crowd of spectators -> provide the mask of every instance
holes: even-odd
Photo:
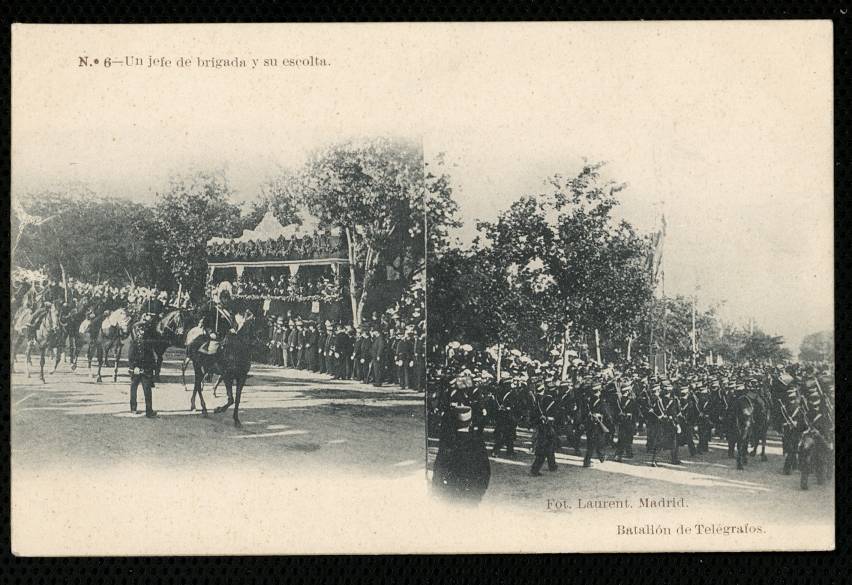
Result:
[[[319,232],[311,236],[287,238],[282,236],[275,239],[241,242],[212,242],[207,245],[207,253],[210,261],[241,260],[261,261],[268,260],[302,260],[338,257],[345,255],[344,242],[339,236]]]
[[[265,277],[245,271],[238,277],[235,287],[235,296],[252,299],[275,299],[294,302],[312,301],[336,302],[342,300],[341,284],[337,278],[333,278],[323,275],[316,279],[303,279],[298,272],[294,277],[286,273]]]

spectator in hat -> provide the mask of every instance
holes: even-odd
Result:
[[[490,464],[482,437],[479,433],[471,432],[472,413],[470,405],[464,404],[464,394],[459,392],[454,400],[444,410],[440,425],[440,438],[438,452],[434,466],[432,484],[438,495],[459,502],[475,505],[480,501],[487,489],[491,475]]]
[[[335,355],[335,340],[336,338],[331,321],[326,320],[325,325],[326,331],[325,354],[325,373],[331,375],[333,379],[336,377],[337,367],[337,361]]]
[[[413,327],[407,327],[403,336],[398,341],[396,345],[396,350],[395,361],[398,373],[398,377],[399,383],[402,389],[408,389],[411,385],[411,375],[414,364],[414,344],[413,340],[414,334]]]
[[[335,338],[335,356],[337,363],[337,378],[345,380],[350,379],[352,370],[351,361],[350,357],[352,354],[354,342],[347,333],[345,326],[340,323]]]
[[[289,368],[296,368],[298,363],[298,330],[296,321],[290,319],[289,324],[289,335],[287,341],[287,348],[289,356]]]
[[[381,386],[383,377],[384,360],[386,341],[380,329],[373,329],[372,334],[372,338],[370,352],[370,375],[374,386]]]
[[[353,364],[353,379],[359,380],[366,383],[366,375],[368,367],[364,367],[367,361],[369,342],[369,337],[365,324],[356,329],[356,338],[354,342],[351,360]]]
[[[308,321],[307,330],[305,336],[305,361],[306,359],[305,369],[314,372],[318,372],[318,355],[317,351],[318,335],[314,321]]]
[[[326,373],[326,363],[325,350],[328,334],[324,324],[320,321],[317,325],[317,373]]]

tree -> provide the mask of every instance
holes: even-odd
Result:
[[[258,197],[249,204],[248,212],[243,215],[244,229],[254,229],[269,210],[273,211],[275,218],[284,226],[301,223],[298,213],[299,209],[300,191],[299,175],[288,169],[282,169],[279,174],[261,183]]]
[[[834,336],[832,331],[823,331],[810,334],[803,338],[800,346],[799,357],[799,361],[812,361],[817,362],[832,361],[834,358]]]
[[[159,195],[155,206],[156,222],[162,237],[164,257],[174,279],[195,296],[202,296],[206,281],[206,242],[213,237],[237,237],[243,228],[239,207],[231,202],[232,191],[225,176],[218,173],[199,172],[193,175],[172,177],[167,190]]]
[[[597,330],[625,340],[636,336],[641,329],[652,292],[645,261],[650,250],[649,240],[639,235],[627,221],[615,221],[611,212],[618,204],[617,194],[625,185],[601,180],[601,164],[585,164],[578,174],[568,177],[557,175],[547,181],[548,191],[519,199],[494,222],[482,222],[478,226],[504,276],[513,280],[519,293],[523,294],[527,312],[545,318],[554,329],[561,331],[571,324],[572,336],[585,337]]]
[[[136,278],[149,282],[158,282],[164,276],[159,267],[162,256],[157,229],[149,207],[128,200],[100,197],[83,185],[73,185],[61,191],[50,190],[27,194],[21,198],[21,213],[53,218],[40,225],[33,225],[22,234],[13,262],[19,265],[37,268],[47,267],[52,277],[59,278],[63,269],[67,276],[93,281],[127,282]],[[12,218],[14,224],[18,220],[16,212]]]
[[[360,324],[367,304],[383,269],[390,265],[395,266],[402,276],[399,287],[402,291],[422,266],[424,255],[422,231],[424,204],[424,175],[422,155],[419,147],[407,141],[387,138],[374,138],[342,142],[314,151],[302,169],[291,177],[283,177],[277,185],[282,189],[270,193],[277,207],[301,206],[305,208],[326,226],[339,226],[346,237],[350,273],[349,288],[354,324]]]

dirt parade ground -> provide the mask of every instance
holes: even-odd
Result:
[[[714,550],[743,547],[750,549],[796,549],[819,543],[830,547],[834,540],[834,483],[818,485],[812,476],[809,491],[799,490],[799,474],[784,476],[780,440],[772,434],[767,443],[767,461],[751,458],[745,470],[737,471],[735,461],[727,458],[727,442],[714,438],[709,453],[690,456],[687,447],[680,448],[681,465],[670,465],[669,451],[660,452],[657,468],[650,466],[651,455],[646,453],[644,436],[636,437],[634,458],[623,462],[593,460],[592,468],[582,468],[583,454],[563,445],[557,452],[557,471],[549,472],[545,466],[540,477],[531,477],[531,433],[519,427],[514,457],[490,457],[491,471],[490,485],[476,511],[485,517],[500,515],[515,519],[514,530],[521,534],[526,530],[544,540],[546,550],[594,551],[606,541],[608,551],[616,546],[622,550]],[[430,468],[437,453],[438,441],[429,439]],[[566,542],[563,527],[567,523],[577,527]],[[558,541],[547,543],[550,530],[561,535]],[[490,454],[492,429],[487,428],[485,439]],[[519,541],[519,549],[530,548]],[[614,456],[611,446],[607,455]]]
[[[345,522],[347,513],[357,517],[363,500],[375,499],[376,492],[387,492],[390,504],[394,493],[424,492],[424,393],[392,386],[376,387],[302,371],[254,365],[241,398],[241,428],[234,428],[231,411],[215,414],[213,408],[226,402],[224,385],[213,398],[212,383],[206,384],[207,418],[189,410],[191,394],[181,384],[179,351],[168,352],[161,381],[154,389],[154,407],[160,415],[153,419],[129,412],[129,384],[125,362],[114,384],[111,369],[99,384],[89,377],[83,359],[76,373],[64,362],[42,385],[36,372],[26,379],[22,357],[17,362],[11,385],[14,551],[20,554],[37,553],[44,542],[69,554],[90,552],[167,554],[223,552],[263,553],[306,550],[323,551],[343,546],[374,528],[369,521]],[[243,550],[227,536],[243,529],[249,520],[270,537],[254,539],[251,550]],[[161,537],[141,543],[132,536],[137,532]],[[296,522],[309,527],[298,533],[286,528]],[[138,408],[144,412],[141,388]],[[191,367],[187,382],[191,391]]]

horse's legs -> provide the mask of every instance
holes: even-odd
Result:
[[[44,383],[46,383],[45,378],[44,372],[44,368],[46,361],[47,346],[41,348],[40,355],[40,380]]]
[[[30,378],[31,375],[30,370],[30,366],[32,365],[31,360],[32,343],[28,340],[27,341],[25,355],[25,367],[27,378]]]
[[[236,379],[236,392],[234,406],[234,413],[233,417],[235,426],[240,427],[241,423],[238,416],[242,390],[244,384],[245,378],[242,376],[238,376]]]
[[[748,463],[748,453],[749,429],[743,429],[738,432],[737,445],[737,470],[743,470],[745,465]]]
[[[767,461],[767,457],[765,453],[767,438],[768,431],[766,427],[762,428],[761,443],[761,453],[760,457],[761,461]]]
[[[120,357],[122,349],[122,345],[120,341],[117,341],[115,347],[115,357],[114,370],[113,383],[117,382],[117,378],[118,374]]]
[[[229,375],[222,374],[222,378],[224,381],[227,393],[227,402],[223,405],[216,408],[215,411],[217,413],[225,412],[234,402],[232,390],[232,386],[233,378]]]
[[[222,381],[222,374],[218,375],[217,379],[213,387],[213,396],[217,398],[217,390],[219,386]]]
[[[729,428],[726,433],[725,433],[728,445],[728,458],[735,458],[735,449],[737,445],[737,436],[732,429]]]
[[[60,351],[59,347],[57,347],[56,350],[56,354],[53,369],[51,373],[51,374],[55,373],[58,366],[60,362],[60,358],[63,352]]]
[[[102,344],[98,341],[97,352],[97,367],[96,382],[102,382],[102,376],[101,372],[105,356],[108,355],[108,349],[105,349]]]
[[[191,397],[190,411],[195,411],[195,403],[196,395],[202,396],[201,393],[201,386],[203,371],[200,365],[193,361],[194,380],[193,381],[193,389]],[[184,371],[186,369],[187,363],[185,359],[183,366]],[[202,404],[203,402],[203,396],[202,398]]]

